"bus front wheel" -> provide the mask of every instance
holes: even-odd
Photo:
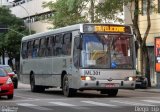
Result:
[[[69,80],[67,75],[66,74],[63,78],[63,88],[62,86],[63,94],[68,97],[69,97],[73,96],[76,92],[76,89],[73,89],[69,87]]]
[[[118,89],[111,89],[109,90],[108,91],[108,96],[113,97],[117,95],[118,91]]]

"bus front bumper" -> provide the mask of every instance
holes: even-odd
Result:
[[[135,81],[131,81],[117,80],[107,81],[109,80],[97,80],[95,81],[81,81],[81,85],[79,89],[88,90],[92,90],[107,89],[135,89]]]

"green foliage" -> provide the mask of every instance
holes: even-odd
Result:
[[[122,22],[122,19],[118,17],[118,13],[119,15],[122,11],[123,13],[123,5],[133,0],[104,0],[103,2],[99,3],[97,3],[97,0],[56,0],[55,2],[51,1],[52,2],[45,2],[43,6],[45,7],[49,7],[54,13],[54,16],[50,18],[50,22],[51,20],[55,28],[58,27],[62,27],[68,25],[85,22],[106,22],[106,20],[111,20],[118,21]]]
[[[77,3],[79,3],[80,0],[76,0],[78,1],[76,2],[73,0],[58,0],[54,3],[52,2],[44,3],[44,7],[49,7],[54,13],[54,17],[53,15],[50,19],[52,22],[55,28],[59,27],[63,27],[64,26],[78,23],[82,22],[86,22],[85,17],[83,16],[81,16],[81,14],[79,10],[78,9],[82,6],[78,6]],[[71,8],[71,7],[67,5],[70,5],[71,2],[71,5],[75,5],[75,7]]]
[[[28,35],[28,28],[27,30],[24,26],[24,22],[20,19],[15,16],[16,15],[11,14],[11,12],[8,8],[4,7],[0,7],[0,24],[7,25],[8,27],[8,32],[4,33],[0,33],[0,54],[1,56],[4,52],[8,54],[9,57],[15,58],[19,58],[20,50],[20,48],[21,38],[24,36],[21,34]]]

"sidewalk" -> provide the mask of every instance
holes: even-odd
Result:
[[[29,84],[25,84],[19,81],[18,84],[18,89],[30,88],[30,85]]]
[[[150,87],[152,88],[142,89],[135,89],[135,91],[146,92],[156,93],[160,93],[160,88],[158,88],[152,87],[154,88]]]

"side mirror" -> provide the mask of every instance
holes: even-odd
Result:
[[[12,73],[8,73],[8,76],[13,77],[15,75]]]

